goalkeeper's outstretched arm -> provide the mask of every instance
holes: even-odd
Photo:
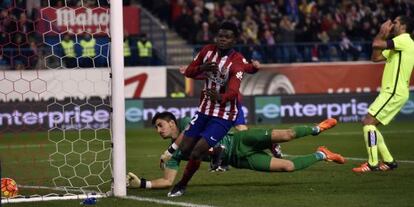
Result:
[[[147,180],[144,178],[140,178],[130,171],[127,176],[127,184],[128,188],[138,188],[155,189],[159,189],[168,188],[172,186],[177,175],[177,170],[168,168],[164,168],[164,177],[162,178],[155,179],[151,180]]]

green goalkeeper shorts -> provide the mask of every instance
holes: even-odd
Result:
[[[240,168],[249,169],[257,171],[270,171],[270,161],[272,157],[263,150],[268,149],[272,146],[271,139],[271,129],[250,129],[250,130],[239,132],[235,134],[233,138],[234,146],[232,158],[233,162],[231,163],[233,167]]]
[[[381,124],[386,125],[395,117],[404,105],[405,103],[408,99],[408,97],[398,95],[385,92],[381,92],[370,106],[368,110],[369,115],[370,114],[378,120]]]

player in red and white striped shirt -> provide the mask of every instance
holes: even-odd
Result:
[[[182,179],[178,182],[168,194],[169,197],[181,196],[184,192],[187,184],[198,169],[200,165],[202,157],[207,154],[209,148],[215,146],[228,132],[233,125],[238,113],[238,103],[239,89],[244,71],[249,70],[254,70],[254,66],[246,61],[242,55],[233,49],[239,34],[237,26],[233,23],[229,22],[225,22],[220,25],[215,41],[215,44],[207,45],[202,49],[185,71],[185,76],[190,78],[199,79],[203,77],[205,84],[200,99],[199,111],[196,113],[185,132],[179,147],[183,154],[189,157]]]

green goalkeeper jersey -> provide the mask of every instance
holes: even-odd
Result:
[[[414,64],[414,42],[408,33],[404,33],[397,36],[392,39],[394,45],[394,49],[387,49],[382,52],[382,55],[386,58],[386,62],[382,78],[381,88],[381,92],[391,93],[407,97],[409,96],[409,86],[410,78]]]
[[[177,150],[173,155],[171,159],[166,162],[166,167],[170,169],[173,169],[178,170],[179,166],[181,160],[188,160],[188,158],[183,155],[180,150]],[[232,135],[233,134],[229,133],[217,144],[223,146],[227,149],[225,151],[224,158],[225,160],[229,160],[230,158],[231,153],[228,149],[231,149],[232,144]],[[187,117],[184,118],[179,120],[177,120],[177,126],[178,128],[180,133],[183,132],[188,125],[190,123],[191,119]]]

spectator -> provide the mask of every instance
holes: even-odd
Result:
[[[348,55],[350,55],[352,56],[352,60],[354,61],[358,60],[359,56],[359,53],[361,49],[355,45],[354,44],[347,36],[345,32],[342,32],[341,35],[340,49],[341,55],[343,61],[347,61],[348,59]]]
[[[80,65],[80,67],[86,68],[90,68],[95,66],[95,62],[94,59],[96,55],[95,47],[96,45],[96,41],[89,33],[85,33],[82,40],[80,41],[80,45],[82,49],[82,54],[79,61]]]
[[[196,43],[199,44],[205,44],[210,43],[213,39],[213,35],[209,28],[209,26],[208,22],[203,22],[202,25],[202,29],[199,31],[198,32],[196,36]]]
[[[132,63],[131,49],[130,44],[130,40],[129,36],[125,30],[124,34],[123,47],[124,61],[124,65],[126,66],[130,66],[134,65]]]
[[[193,30],[194,22],[189,10],[187,7],[184,7],[183,6],[181,15],[179,16],[174,24],[178,34],[180,34],[185,40],[189,40],[190,38],[191,30]]]
[[[280,37],[280,43],[282,43],[282,48],[281,46],[282,52],[281,51],[283,63],[284,62],[293,62],[297,61],[298,56],[296,47],[293,43],[295,42],[295,28],[296,24],[292,22],[291,21],[288,16],[283,16],[283,17],[280,23],[280,31],[279,29]]]
[[[150,65],[152,62],[152,44],[147,38],[147,34],[144,33],[140,35],[140,39],[137,42],[138,57],[138,61],[139,65],[143,65],[146,66]]]
[[[182,98],[186,97],[186,94],[181,90],[179,85],[175,85],[174,87],[174,91],[172,93],[171,91],[170,97],[173,98]]]
[[[256,44],[259,43],[258,38],[258,26],[251,16],[246,16],[244,21],[242,23],[242,38],[244,41],[244,43]]]
[[[67,32],[64,36],[63,40],[61,41],[61,45],[63,54],[63,58],[62,58],[64,66],[64,67],[68,68],[72,68],[77,67],[76,55],[75,50],[75,46],[74,42],[71,37]]]

